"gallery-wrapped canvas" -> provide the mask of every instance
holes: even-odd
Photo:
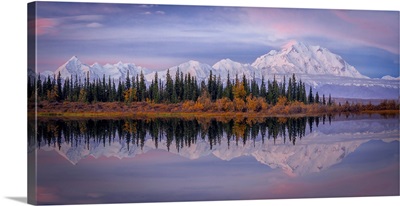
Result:
[[[28,70],[27,74],[28,108],[28,203],[33,204],[69,204],[201,201],[374,196],[399,196],[399,11],[389,11],[302,9],[247,7],[48,2],[33,2],[28,4]]]

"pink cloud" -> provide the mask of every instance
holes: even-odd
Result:
[[[399,53],[398,46],[399,35],[397,30],[399,21],[392,13],[376,11],[358,11],[330,10],[280,9],[271,9],[267,11],[258,9],[247,9],[247,17],[243,21],[249,21],[255,25],[259,25],[261,21],[263,26],[261,29],[268,35],[274,36],[276,40],[285,41],[288,39],[296,39],[300,40],[306,38],[326,38],[338,42],[342,42],[346,45],[351,46],[367,46],[379,48],[397,54]]]
[[[31,34],[41,35],[53,33],[55,32],[55,28],[58,24],[57,20],[49,18],[38,18],[35,20],[37,21],[33,20],[28,23],[30,30],[30,31],[34,32]]]

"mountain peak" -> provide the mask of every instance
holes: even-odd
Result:
[[[389,75],[386,75],[384,76],[380,79],[387,80],[400,80],[400,76],[398,77],[393,77]]]
[[[283,50],[285,50],[290,49],[297,45],[302,44],[304,44],[295,40],[291,40],[285,44],[280,48]]]
[[[190,60],[187,62],[185,62],[191,65],[198,65],[201,63],[198,61],[194,60]],[[185,64],[184,62],[183,64]]]
[[[78,57],[75,55],[71,57],[68,61],[79,61]]]
[[[347,63],[339,56],[320,46],[313,46],[306,43],[295,41],[294,40],[288,42],[281,47],[281,51],[272,51],[256,59],[252,66],[262,70],[266,70],[270,73],[275,74],[288,74],[295,73],[300,74],[323,75],[328,75],[357,78],[368,78],[361,74],[352,66]]]

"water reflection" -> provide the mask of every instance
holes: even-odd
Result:
[[[43,119],[36,122],[29,122],[29,128],[32,133],[36,123],[37,129],[28,139],[30,152],[36,152],[38,164],[38,202],[48,204],[126,202],[247,199],[268,198],[317,197],[379,195],[398,195],[399,121],[398,116],[393,117],[377,116],[322,116],[320,117],[274,118],[251,119],[247,118],[227,119],[136,119],[92,120]],[[114,185],[113,190],[109,190],[109,185]]]
[[[58,119],[37,121],[37,135],[30,135],[28,141],[31,151],[42,148],[46,150],[52,149],[56,150],[73,164],[77,163],[90,155],[98,157],[102,156],[123,158],[145,153],[152,149],[160,149],[175,153],[190,159],[195,159],[212,154],[223,160],[230,160],[242,156],[252,156],[258,161],[273,168],[280,168],[289,176],[302,175],[323,170],[339,162],[364,142],[375,139],[390,141],[398,139],[398,120],[394,118],[383,118],[337,117],[332,126],[332,116],[323,116],[321,117],[274,118],[251,119],[247,118],[225,120],[221,121],[214,119],[192,119],[188,120],[174,118],[152,119],[82,120],[62,120]],[[368,137],[372,133],[376,134],[385,133],[374,137]]]
[[[254,119],[245,118],[223,121],[217,121],[216,119],[188,120],[175,118],[163,119],[152,119],[148,120],[136,119],[102,120],[54,120],[38,121],[36,137],[32,131],[28,140],[29,145],[32,146],[36,143],[37,147],[45,145],[61,148],[62,143],[65,142],[73,147],[82,144],[89,150],[91,141],[102,142],[104,147],[114,141],[125,141],[127,146],[133,145],[142,148],[148,135],[155,143],[155,148],[158,148],[158,143],[164,138],[166,138],[168,151],[173,144],[178,149],[185,147],[189,147],[196,142],[198,138],[209,141],[211,151],[215,145],[221,144],[221,137],[226,136],[229,146],[233,140],[237,146],[240,140],[244,145],[250,141],[254,142],[259,136],[263,143],[266,138],[275,140],[282,137],[285,144],[288,141],[294,145],[296,144],[296,139],[301,138],[306,135],[306,130],[307,124],[309,128],[308,132],[312,132],[313,128],[319,125],[320,117],[300,117],[298,118],[276,118]],[[31,131],[34,125],[29,124]],[[324,125],[326,117],[322,117]],[[329,122],[331,122],[331,116],[329,116]]]

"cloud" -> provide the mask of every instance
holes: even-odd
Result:
[[[44,35],[55,34],[59,34],[61,30],[66,30],[71,29],[76,30],[76,29],[85,27],[90,28],[98,28],[104,25],[96,21],[104,20],[104,16],[100,15],[78,15],[76,16],[59,17],[53,18],[37,18],[36,21],[32,20],[28,24],[30,28],[30,31],[35,31],[37,36]]]
[[[104,17],[101,15],[77,15],[79,16],[65,17],[64,19],[74,20],[77,21],[95,21],[102,20]]]
[[[93,22],[86,25],[86,27],[92,28],[96,28],[103,27],[103,25],[99,23],[95,22]]]
[[[382,49],[395,54],[399,54],[398,45],[399,34],[398,31],[398,13],[394,12],[368,11],[323,10],[295,9],[269,9],[267,13],[262,9],[248,8],[246,18],[242,19],[243,23],[247,22],[257,27],[263,32],[273,37],[282,44],[291,39],[296,39],[302,41],[312,39],[319,39],[323,38],[327,41],[335,42],[350,47],[373,47]],[[274,44],[274,42],[269,43]]]
[[[56,27],[59,23],[57,20],[49,18],[37,18],[35,23],[35,21],[33,21],[29,22],[29,26],[31,27],[30,31],[35,31],[36,33],[36,35],[41,35],[54,33],[56,28]],[[37,28],[34,28],[35,27]]]
[[[398,12],[397,18],[393,18],[395,12],[351,11],[322,10],[314,9],[279,9],[227,7],[185,7],[161,5],[132,5],[118,4],[114,5],[106,12],[110,4],[68,4],[69,9],[54,5],[53,9],[48,8],[45,12],[39,12],[43,18],[39,19],[37,31],[44,49],[42,53],[53,56],[76,52],[97,58],[116,54],[117,59],[135,58],[144,56],[149,58],[139,62],[147,66],[165,67],[189,59],[194,59],[208,63],[212,63],[220,57],[231,58],[237,61],[250,62],[259,56],[273,49],[279,49],[291,40],[303,41],[328,48],[332,51],[341,55],[346,54],[345,59],[349,59],[356,53],[361,57],[360,52],[368,48],[398,54]],[[373,58],[363,58],[361,65],[371,64]],[[374,53],[375,61],[379,55],[387,57],[386,53]],[[164,58],[161,60],[154,64],[154,58]],[[396,59],[385,58],[384,60],[396,61]],[[348,53],[342,51],[354,51],[354,53]]]

